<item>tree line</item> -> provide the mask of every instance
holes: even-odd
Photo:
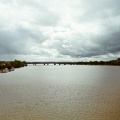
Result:
[[[77,62],[74,64],[79,65],[107,65],[120,66],[120,61],[113,60],[111,61],[96,61],[82,62]]]
[[[27,66],[27,63],[24,61],[15,60],[13,61],[8,62],[2,61],[0,61],[0,70],[6,69],[7,68],[9,70],[16,68],[18,68],[22,67]]]

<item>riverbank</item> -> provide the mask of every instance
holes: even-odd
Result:
[[[11,69],[6,68],[2,70],[0,70],[0,73],[5,73],[10,72],[15,70],[15,68],[11,68]]]
[[[0,73],[6,73],[12,71],[16,70],[14,69],[16,68],[20,68],[28,65],[27,64],[25,61],[14,60],[16,61],[4,62],[6,61],[1,61],[0,64]]]

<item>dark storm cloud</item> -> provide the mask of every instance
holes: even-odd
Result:
[[[111,53],[115,54],[120,52],[120,33],[119,26],[115,26],[113,27],[112,25],[112,30],[105,29],[107,30],[103,32],[105,33],[103,33],[98,35],[91,34],[86,37],[86,35],[84,35],[84,36],[79,33],[72,35],[70,39],[65,43],[63,42],[65,41],[60,39],[61,42],[57,42],[56,46],[55,44],[56,50],[57,48],[60,53],[60,54],[64,55],[68,55],[72,57],[76,57],[80,58],[85,57],[91,57],[101,55],[105,55]]]
[[[41,31],[34,28],[28,28],[30,29],[26,28],[23,28],[25,27],[17,26],[19,27],[15,30],[17,33],[18,37],[20,37],[20,40],[25,41],[25,40],[30,40],[35,42],[39,44],[46,40],[47,38],[47,36],[42,34],[44,33],[41,32]],[[28,42],[29,45],[29,41]]]
[[[31,44],[33,45],[37,44],[41,44],[46,38],[47,40],[47,37],[43,35],[40,31],[31,30],[29,29],[30,30],[20,27],[19,25],[19,27],[13,30],[3,30],[1,27],[0,34],[0,54],[32,54],[30,50],[31,48]]]
[[[115,53],[120,52],[120,33],[119,35],[120,31],[115,31],[115,30],[111,33],[107,33],[103,36],[99,37],[99,42],[98,43],[100,47],[104,54],[105,53]]]
[[[99,55],[104,55],[110,53],[119,53],[120,51],[120,34],[119,34],[120,32],[116,32],[114,33],[108,34],[101,36],[98,37],[97,35],[95,38],[90,36],[91,37],[90,40],[92,42],[87,45],[87,42],[89,42],[85,40],[84,39],[82,43],[78,43],[77,41],[79,40],[77,40],[76,39],[76,44],[72,44],[72,46],[70,47],[65,47],[65,49],[62,45],[60,49],[59,49],[61,54],[65,55],[69,55],[73,57],[91,57]]]
[[[14,53],[12,54],[17,53],[16,50],[13,45],[14,41],[11,41],[17,38],[15,37],[17,36],[14,36],[13,32],[7,31],[0,31],[0,53],[3,54],[7,54],[5,53],[9,54]]]

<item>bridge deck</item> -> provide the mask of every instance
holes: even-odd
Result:
[[[40,64],[47,65],[51,64],[58,65],[56,64],[60,65],[62,64],[65,65],[77,65],[81,63],[79,62],[27,62],[27,64],[31,64],[35,65]]]

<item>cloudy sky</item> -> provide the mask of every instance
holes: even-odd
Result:
[[[120,0],[0,0],[0,60],[12,60],[16,59],[28,61],[79,61],[100,60],[108,60],[115,59],[120,56]]]

